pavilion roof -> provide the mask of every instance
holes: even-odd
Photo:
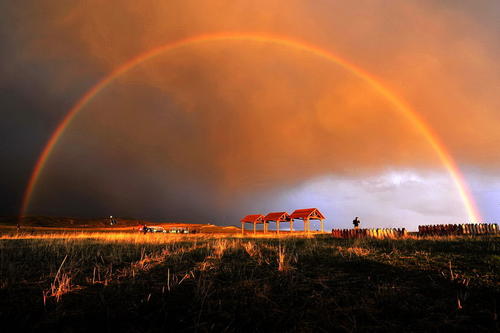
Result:
[[[264,221],[264,215],[258,214],[254,214],[252,215],[248,215],[241,219],[241,222],[250,223],[263,223]]]
[[[296,210],[291,214],[291,218],[294,219],[314,219],[312,220],[319,219],[317,220],[325,219],[324,215],[316,208],[309,208],[307,209],[300,209]]]
[[[290,221],[290,215],[286,212],[274,212],[267,214],[264,219],[266,222],[269,221]]]

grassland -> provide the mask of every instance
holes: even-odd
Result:
[[[498,331],[500,248],[500,237],[466,238],[379,240],[362,239],[352,240],[333,239],[328,235],[270,235],[253,237],[249,235],[162,235],[115,232],[71,232],[18,234],[10,231],[0,237],[0,320],[3,328],[10,327],[18,331],[90,331],[152,332],[169,330],[182,331],[492,331]]]

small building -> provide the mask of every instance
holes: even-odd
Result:
[[[287,212],[274,212],[267,214],[264,218],[265,225],[269,223],[270,222],[275,222],[276,224],[276,228],[278,234],[280,231],[280,223],[282,222],[286,222],[290,223],[290,231],[294,231],[293,230],[292,220],[290,216]],[[265,228],[265,231],[267,231],[267,228]]]
[[[253,225],[253,232],[256,233],[256,225],[259,224],[264,224],[264,231],[266,231],[266,224],[264,220],[264,215],[259,214],[255,214],[253,215],[248,215],[241,219],[242,231],[242,233],[244,233],[245,227],[245,223],[252,223]]]
[[[320,222],[320,228],[321,232],[324,232],[324,220],[326,219],[324,215],[316,208],[309,208],[307,209],[299,209],[294,211],[290,216],[291,220],[292,220],[291,225],[293,228],[293,220],[298,219],[303,221],[304,223],[304,231],[310,232],[310,221],[313,220],[319,220]]]

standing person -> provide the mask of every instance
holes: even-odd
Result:
[[[360,222],[359,217],[355,217],[355,218],[352,222],[354,226],[354,229],[359,229],[359,226]]]

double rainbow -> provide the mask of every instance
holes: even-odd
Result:
[[[452,157],[429,126],[404,102],[393,93],[381,84],[378,80],[368,73],[345,60],[333,54],[328,51],[307,43],[279,36],[248,34],[217,33],[213,34],[201,35],[172,42],[145,52],[127,61],[98,82],[82,96],[69,111],[53,133],[45,146],[36,163],[24,194],[21,209],[21,216],[25,215],[30,204],[32,196],[45,165],[58,141],[75,116],[100,92],[120,76],[136,66],[148,60],[165,52],[202,43],[232,41],[243,41],[272,44],[291,48],[297,50],[310,53],[339,65],[352,74],[361,79],[391,103],[406,119],[410,121],[432,147],[451,177],[462,201],[470,221],[481,221],[480,214],[465,182],[464,178]]]

